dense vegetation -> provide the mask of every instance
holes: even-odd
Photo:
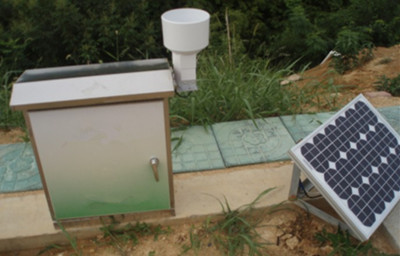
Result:
[[[151,1],[141,0],[110,0],[104,1],[85,0],[0,0],[0,72],[1,80],[0,105],[2,109],[0,116],[0,126],[19,125],[11,122],[9,118],[12,113],[4,110],[10,88],[10,83],[22,70],[32,68],[105,62],[160,57],[169,57],[162,44],[160,15],[165,11],[174,8],[186,6],[195,7],[207,10],[212,15],[210,45],[201,55],[207,65],[218,64],[215,69],[208,69],[219,74],[234,70],[231,74],[237,76],[244,63],[255,65],[242,72],[243,83],[249,80],[260,83],[254,70],[263,75],[274,69],[286,70],[291,63],[297,69],[320,62],[329,51],[334,49],[346,55],[338,65],[345,69],[357,62],[354,57],[360,49],[370,49],[375,46],[389,46],[400,42],[400,2],[396,0],[278,0],[271,1],[261,0],[240,1],[176,0]],[[283,112],[291,112],[287,105],[269,105],[261,108],[252,104],[250,96],[242,101],[242,107],[232,119],[252,113],[279,113],[283,106]],[[190,96],[184,104],[201,100]],[[229,101],[228,97],[220,95],[216,100]],[[224,75],[225,80],[237,78]],[[281,88],[271,88],[267,90],[277,91]],[[201,124],[204,120],[191,120]],[[188,116],[182,117],[186,119],[194,118]],[[207,73],[209,83],[216,83],[210,80]],[[273,84],[279,87],[279,81]],[[253,90],[265,90],[258,87]],[[227,104],[228,109],[234,105]],[[205,122],[219,121],[214,119]],[[176,111],[176,115],[184,114]]]

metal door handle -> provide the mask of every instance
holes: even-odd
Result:
[[[152,168],[155,180],[158,182],[159,180],[158,170],[159,160],[157,157],[152,157],[150,160],[150,164]]]

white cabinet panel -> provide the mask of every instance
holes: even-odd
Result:
[[[164,102],[160,100],[152,101],[82,107],[48,110],[28,111],[30,122],[46,184],[50,197],[55,219],[61,219],[130,213],[171,209],[171,201],[168,165],[169,157],[167,152],[166,123],[164,111]],[[159,181],[157,182],[149,161],[153,157],[157,157],[159,161]]]

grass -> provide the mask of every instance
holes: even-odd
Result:
[[[282,77],[290,72],[289,68],[278,72],[273,72],[268,66],[268,61],[252,61],[244,57],[240,60],[231,65],[227,57],[218,57],[210,55],[205,55],[199,59],[198,82],[199,90],[190,94],[186,97],[174,97],[170,99],[171,105],[170,112],[173,117],[172,121],[173,127],[180,124],[198,124],[203,125],[226,121],[252,118],[275,114],[286,111],[288,103],[283,94],[279,83]]]
[[[258,212],[254,211],[255,206],[263,197],[268,195],[275,188],[269,188],[262,192],[251,202],[233,210],[225,196],[223,201],[217,199],[222,209],[222,218],[218,218],[213,221],[210,216],[200,227],[192,225],[189,231],[189,241],[182,246],[182,250],[180,255],[203,255],[207,252],[206,248],[213,246],[223,255],[233,256],[238,255],[247,255],[251,256],[262,255],[268,255],[268,247],[269,243],[261,237],[257,230],[262,227],[262,220],[270,214],[280,211],[293,208],[285,208],[285,201],[270,208],[266,211]],[[127,224],[123,226],[111,217],[111,223],[103,226],[100,230],[103,232],[103,237],[99,240],[92,241],[98,246],[102,246],[106,245],[114,247],[120,255],[132,255],[132,248],[138,244],[141,237],[148,236],[153,236],[153,241],[157,241],[159,236],[163,234],[169,234],[173,231],[169,228],[165,229],[161,225],[153,226],[143,222],[137,222],[135,225]],[[315,235],[315,241],[319,243],[318,247],[326,247],[328,244],[332,249],[328,255],[332,256],[336,255],[343,256],[359,256],[363,255],[374,256],[386,256],[393,255],[383,253],[374,247],[370,241],[360,243],[356,239],[351,237],[347,231],[342,231],[339,227],[335,233],[328,232],[324,229]],[[69,255],[83,255],[83,245],[79,246],[76,238],[67,232],[61,224],[57,223],[65,236],[69,242],[71,249],[65,246],[54,244],[47,247],[40,251],[38,255],[42,255],[54,252],[73,252]],[[155,250],[150,250],[147,255],[158,255]]]
[[[190,251],[193,251],[195,255],[198,255],[202,245],[202,243],[204,232],[200,232],[200,234],[196,229],[194,225],[192,225],[190,230],[189,233],[189,245],[185,244],[182,247],[183,251],[182,251],[181,255],[183,255]]]
[[[103,237],[107,240],[107,244],[111,245],[118,250],[121,255],[126,255],[125,247],[129,242],[131,246],[137,245],[140,237],[152,235],[155,242],[158,240],[159,235],[164,234],[168,234],[172,232],[170,228],[165,229],[160,225],[152,226],[144,222],[138,222],[134,225],[129,223],[121,227],[119,223],[113,219],[112,220],[111,224],[107,225],[103,223],[103,227],[99,229],[103,232]]]
[[[104,245],[111,246],[117,250],[120,255],[132,255],[127,251],[139,243],[139,238],[146,236],[153,236],[153,241],[157,241],[160,235],[167,235],[173,232],[169,227],[165,228],[160,225],[154,226],[148,224],[144,222],[137,222],[134,226],[130,223],[123,226],[112,217],[111,217],[111,222],[107,226],[103,220],[103,225],[100,229],[103,233],[103,237],[99,241],[96,237],[93,241],[96,246],[102,246]],[[82,244],[79,246],[76,238],[70,234],[60,222],[57,222],[57,224],[68,241],[69,245],[52,244],[39,251],[38,255],[45,255],[49,254],[53,255],[53,253],[60,252],[59,255],[63,254],[63,252],[72,251],[72,255],[79,256],[84,255]],[[148,255],[156,255],[156,251],[150,251]]]
[[[4,73],[0,80],[1,84],[0,93],[0,128],[7,130],[14,127],[20,127],[25,128],[25,124],[23,116],[21,112],[17,111],[13,111],[9,106],[10,101],[12,84],[15,77],[22,73],[18,71],[9,71]]]
[[[388,57],[382,59],[378,62],[378,66],[380,64],[381,65],[388,64],[392,62],[394,60],[392,58]]]
[[[316,83],[305,86],[300,90],[296,87],[295,83],[281,84],[285,77],[293,73],[292,68],[295,62],[284,68],[278,69],[270,67],[269,61],[264,59],[251,59],[244,55],[234,62],[230,61],[228,56],[220,56],[210,53],[202,53],[198,65],[198,84],[199,90],[182,97],[176,96],[170,99],[171,126],[200,125],[206,125],[218,122],[247,119],[253,119],[272,116],[301,113],[307,110],[302,106],[318,104],[316,90],[326,89],[335,93],[333,82],[323,85]],[[328,99],[329,104],[333,105],[334,99]]]
[[[263,240],[257,231],[260,226],[261,222],[260,218],[256,218],[254,214],[254,208],[261,198],[265,196],[275,188],[270,188],[261,193],[250,203],[233,210],[225,197],[223,202],[217,199],[221,205],[223,219],[213,222],[209,217],[200,229],[195,229],[193,225],[189,233],[190,243],[183,246],[182,255],[192,250],[196,255],[205,246],[215,245],[222,253],[230,256],[237,255],[264,255],[263,251],[268,244],[268,242]],[[270,213],[276,211],[284,203],[274,206],[270,212]]]
[[[362,243],[359,242],[350,236],[348,231],[344,231],[338,228],[336,233],[331,233],[324,230],[322,232],[318,232],[315,236],[316,240],[319,241],[321,246],[328,244],[332,246],[333,250],[327,255],[332,256],[337,255],[346,256],[359,256],[363,255],[374,256],[387,256],[390,254],[385,254],[374,248],[370,241]]]
[[[297,87],[295,83],[281,84],[285,77],[293,73],[292,67],[297,63],[295,61],[286,67],[279,69],[270,67],[269,59],[251,59],[246,55],[234,56],[235,61],[231,61],[232,56],[203,51],[198,61],[198,70],[197,74],[199,90],[181,97],[177,96],[170,98],[170,118],[172,127],[181,127],[191,125],[205,125],[227,121],[258,118],[307,112],[304,106],[318,106],[320,96],[314,91],[324,89],[334,92],[336,87],[331,83],[314,83],[301,88]],[[21,72],[13,71],[4,73],[1,81],[0,100],[0,128],[5,129],[16,127],[25,127],[23,116],[20,111],[12,111],[9,106],[12,84],[14,80]],[[334,99],[325,99],[329,104],[334,105]]]
[[[378,81],[374,83],[376,88],[380,91],[384,91],[388,92],[394,96],[400,96],[400,73],[398,76],[393,78],[389,78],[384,75],[380,77]]]
[[[83,255],[83,254],[82,250],[79,249],[76,237],[72,236],[70,233],[66,231],[65,227],[58,221],[57,220],[57,224],[61,230],[64,235],[67,239],[70,245],[74,252],[72,255],[79,256]],[[59,249],[63,250],[66,249],[65,246],[57,245],[58,244],[53,244],[48,246],[39,252],[37,255],[42,255],[49,252],[54,249],[61,250]]]

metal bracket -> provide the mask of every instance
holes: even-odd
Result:
[[[342,221],[334,217],[318,208],[304,200],[305,194],[301,190],[299,186],[299,182],[301,178],[301,171],[299,167],[294,163],[291,184],[289,192],[289,200],[305,210],[315,215],[321,219],[335,226],[339,226],[343,230],[347,230],[353,237],[358,237],[350,228],[349,226]],[[303,182],[305,191],[309,192],[314,186],[307,178]]]

